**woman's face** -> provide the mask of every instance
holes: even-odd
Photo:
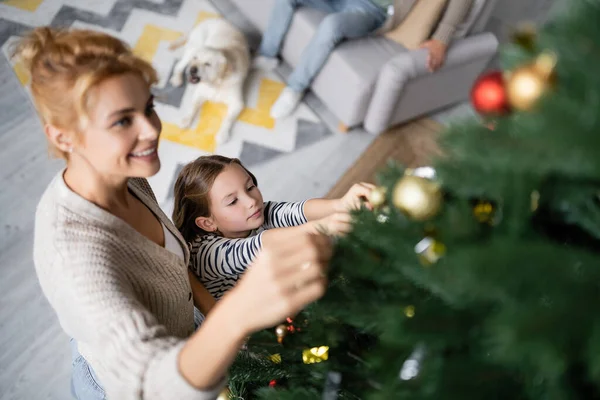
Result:
[[[87,161],[101,176],[116,180],[131,177],[149,177],[159,172],[160,166],[157,150],[162,125],[154,109],[153,97],[146,82],[136,74],[128,73],[106,79],[93,88],[90,93],[91,103],[89,107],[89,122],[83,132],[82,140],[74,147],[73,153]]]

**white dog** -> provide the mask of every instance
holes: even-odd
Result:
[[[185,111],[181,126],[189,128],[198,113],[203,102],[209,100],[227,104],[227,111],[216,138],[217,145],[223,143],[229,139],[231,128],[244,107],[243,86],[250,67],[250,54],[246,38],[238,29],[228,22],[220,18],[204,20],[191,31],[189,35],[171,44],[170,49],[175,49],[185,44],[184,52],[181,59],[175,66],[170,82],[172,86],[177,87],[183,83],[184,72],[189,82],[195,85],[192,102],[189,108]]]

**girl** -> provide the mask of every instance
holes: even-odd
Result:
[[[362,201],[367,198],[374,186],[366,183],[355,184],[343,198],[334,200],[313,199],[297,203],[264,202],[255,176],[242,165],[239,160],[216,155],[200,157],[184,167],[175,183],[175,201],[173,221],[191,247],[191,267],[211,294],[218,299],[226,292],[233,287],[263,246],[270,244],[272,240],[294,241],[298,235],[323,231],[336,236],[348,232],[351,220],[349,210],[360,207]]]
[[[225,384],[226,371],[248,335],[257,330],[275,325],[324,294],[326,284],[324,270],[331,253],[329,239],[305,234],[290,242],[274,241],[256,257],[253,267],[226,299],[218,303],[198,330],[194,330],[193,300],[206,311],[211,297],[203,286],[188,274],[189,250],[179,232],[160,209],[145,178],[156,174],[161,166],[157,151],[161,123],[154,109],[150,87],[157,81],[156,72],[148,63],[136,57],[124,43],[103,33],[81,30],[68,31],[38,28],[19,41],[16,52],[31,75],[31,90],[52,151],[65,160],[66,166],[50,183],[38,205],[35,224],[34,261],[40,284],[66,333],[74,339],[72,392],[79,399],[214,400]]]

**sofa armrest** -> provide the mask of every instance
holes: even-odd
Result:
[[[422,49],[404,52],[391,59],[383,66],[376,82],[373,95],[366,116],[364,126],[367,131],[378,134],[393,124],[401,122],[396,114],[406,88],[416,82],[420,82],[417,99],[411,92],[411,107],[406,107],[405,120],[434,110],[440,107],[451,103],[453,98],[463,94],[465,85],[468,91],[476,78],[487,65],[498,49],[498,41],[492,33],[483,33],[458,40],[450,46],[444,65],[440,69],[433,73],[428,70],[426,63],[428,53],[426,49]]]

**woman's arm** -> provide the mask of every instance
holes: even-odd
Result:
[[[182,374],[191,385],[200,388],[212,387],[220,381],[248,335],[258,330],[273,326],[291,315],[295,315],[307,304],[315,300],[324,294],[326,283],[324,271],[332,253],[330,240],[323,236],[303,234],[295,237],[292,241],[283,238],[275,239],[261,251],[252,266],[236,286],[219,301],[199,329],[186,343],[179,356],[178,365]]]
[[[115,268],[114,259],[111,254],[97,252],[95,247],[89,248],[86,243],[69,243],[73,251],[63,248],[64,252],[51,246],[46,247],[52,255],[45,250],[37,252],[35,259],[41,286],[68,334],[77,339],[84,353],[93,356],[90,360],[101,381],[108,398],[128,400],[168,400],[176,398],[183,400],[214,400],[224,385],[224,369],[216,369],[215,376],[220,374],[222,378],[196,386],[191,385],[184,377],[178,366],[178,358],[185,341],[169,333],[139,299],[132,285],[131,276],[124,273],[122,268]],[[206,364],[201,367],[212,371],[213,365]],[[168,287],[160,293],[168,294]]]
[[[295,314],[308,303],[323,295],[326,285],[324,269],[331,255],[331,242],[322,236],[302,235],[291,241],[276,241],[260,254],[253,266],[235,288],[230,291],[213,309],[201,327],[186,341],[169,334],[156,318],[138,299],[129,277],[123,274],[123,269],[114,268],[114,259],[85,247],[85,243],[71,243],[70,247],[78,251],[63,254],[51,245],[36,251],[36,266],[41,285],[68,332],[94,353],[93,364],[109,398],[125,400],[214,400],[224,385],[226,371],[248,334],[257,330],[275,325],[287,316]]]
[[[231,307],[231,302],[226,301],[230,293],[234,293],[235,287],[217,303],[200,327],[186,343],[179,354],[178,367],[185,379],[193,386],[200,388],[213,387],[222,380],[247,337],[250,333],[244,325],[244,317],[236,310]]]

